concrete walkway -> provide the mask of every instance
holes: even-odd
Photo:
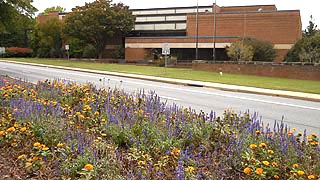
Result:
[[[67,67],[48,65],[30,63],[11,61],[4,60],[0,60],[0,61],[13,63],[30,65],[43,67],[47,67],[61,69],[77,71],[107,75],[131,78],[145,80],[161,82],[184,85],[200,87],[212,88],[230,91],[244,92],[251,93],[268,95],[293,98],[307,100],[320,102],[320,94],[305,93],[301,92],[297,92],[281,90],[276,90],[260,88],[243,86],[231,85],[219,83],[206,82],[190,80],[183,80],[179,79],[167,78],[151,76],[124,73],[105,71],[85,69]]]

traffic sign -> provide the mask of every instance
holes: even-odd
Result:
[[[169,44],[167,43],[163,43],[162,46],[162,54],[165,55],[170,55],[170,51]]]
[[[0,54],[5,54],[5,47],[0,47]]]
[[[70,46],[67,44],[66,46],[65,44],[65,49],[68,50],[69,50]]]

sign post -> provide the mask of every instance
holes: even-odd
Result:
[[[165,55],[165,69],[167,66],[167,55],[170,55],[170,51],[169,44],[167,43],[163,43],[162,46],[162,54]]]
[[[70,47],[69,44],[67,44],[65,45],[65,49],[67,52],[67,60],[69,60],[69,51]]]
[[[5,47],[0,47],[0,54],[3,58],[3,54],[5,54]]]

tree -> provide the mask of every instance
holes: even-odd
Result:
[[[247,45],[241,40],[239,40],[231,44],[231,46],[227,48],[227,53],[228,57],[235,61],[251,61],[253,57],[254,53],[253,47],[251,45]]]
[[[290,62],[302,62],[319,63],[320,61],[320,31],[316,31],[313,36],[308,36],[304,37],[295,43],[295,44],[288,52],[285,58],[285,61]]]
[[[310,17],[309,24],[305,30],[303,32],[303,36],[305,37],[309,37],[314,35],[317,31],[317,26],[314,22],[313,16],[311,15]]]
[[[24,15],[30,18],[37,10],[36,8],[31,5],[31,3],[34,1],[30,0],[0,0],[0,33],[8,32],[8,28],[13,25],[13,24],[16,20],[17,15]]]
[[[65,12],[66,9],[60,6],[54,6],[47,8],[44,10],[44,14],[49,14],[50,12],[54,12],[55,11],[60,13]]]
[[[63,33],[64,23],[57,18],[50,18],[44,23],[40,24],[40,23],[36,24],[36,25],[33,32],[33,49],[35,54],[34,55],[38,57],[49,57],[53,58],[62,57],[63,53],[62,49],[63,37]]]
[[[243,41],[244,44],[252,47],[254,52],[253,59],[251,60],[256,61],[273,61],[276,56],[276,51],[273,44],[269,42],[255,39],[251,38],[244,38]]]
[[[99,54],[99,58],[102,58],[103,52],[108,41],[108,40],[114,36],[122,36],[128,32],[132,30],[134,23],[134,18],[131,12],[128,7],[121,3],[115,4],[110,4],[113,2],[110,0],[97,0],[91,3],[86,3],[84,6],[73,8],[71,13],[67,17],[65,22],[66,26],[65,33],[70,36],[76,38],[83,40],[88,44],[93,45]]]

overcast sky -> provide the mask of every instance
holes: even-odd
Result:
[[[231,6],[254,5],[266,5],[275,4],[278,10],[300,10],[302,21],[302,26],[304,30],[307,25],[311,15],[314,17],[316,24],[320,26],[320,12],[319,8],[316,4],[319,0],[216,0],[218,6]],[[161,7],[170,7],[191,6],[195,6],[198,0],[113,0],[113,2],[122,2],[127,5],[132,9],[156,8]],[[45,8],[59,5],[63,7],[68,11],[72,11],[70,9],[76,6],[81,6],[85,4],[85,2],[91,2],[95,0],[34,0],[33,4],[41,13]],[[214,0],[199,0],[199,5],[210,5],[214,3]]]

